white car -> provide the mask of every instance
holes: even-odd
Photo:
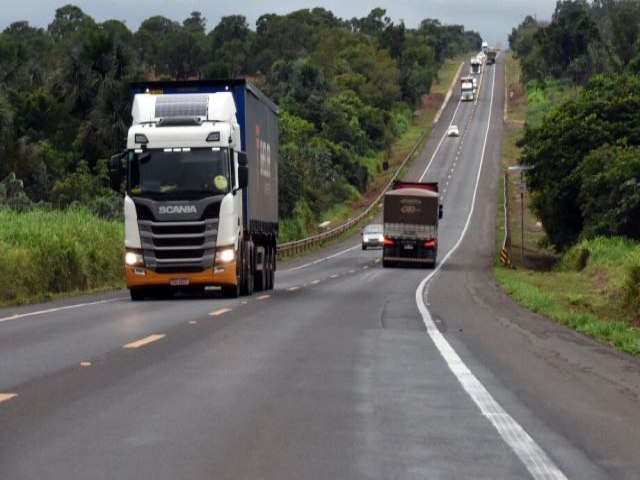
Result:
[[[460,133],[458,127],[455,125],[450,125],[447,131],[447,136],[452,137],[456,137],[460,135]]]
[[[368,224],[364,229],[362,233],[362,250],[372,247],[381,247],[384,245],[383,228],[383,224]]]

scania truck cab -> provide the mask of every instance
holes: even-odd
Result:
[[[111,158],[111,186],[119,191],[124,183],[125,249],[125,279],[133,300],[169,294],[178,289],[200,289],[207,286],[220,287],[224,296],[231,297],[273,288],[276,259],[276,240],[278,225],[277,178],[277,108],[255,87],[242,79],[220,81],[168,82],[133,84],[132,125],[128,133],[126,151]]]

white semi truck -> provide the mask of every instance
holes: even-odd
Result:
[[[208,286],[221,287],[222,296],[235,297],[273,288],[276,265],[276,240],[278,229],[278,109],[264,94],[244,79],[206,81],[133,83],[130,88],[133,96],[132,119],[125,151],[111,158],[111,187],[124,194],[125,242],[124,264],[126,284],[133,300],[168,295],[179,289],[202,289]]]
[[[461,101],[474,101],[474,91],[473,78],[469,76],[466,77],[461,77],[460,81],[461,85]]]

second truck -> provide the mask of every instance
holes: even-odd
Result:
[[[166,295],[178,290],[220,287],[224,297],[235,297],[273,288],[276,265],[276,241],[278,230],[278,108],[252,84],[243,79],[207,81],[134,83],[130,86],[133,98],[132,125],[128,133],[126,151],[111,158],[111,186],[124,194],[125,240],[124,268],[126,284],[133,300]]]
[[[474,92],[473,77],[470,76],[460,77],[461,91],[461,101],[474,101]]]
[[[382,263],[384,268],[401,264],[411,264],[435,267],[437,258],[438,238],[438,225],[443,213],[437,182],[413,182],[395,181],[392,190],[385,193],[383,204],[383,252]]]

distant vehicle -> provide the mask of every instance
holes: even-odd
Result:
[[[452,137],[456,137],[460,135],[459,130],[457,126],[455,125],[450,125],[447,131],[447,136]]]
[[[470,73],[473,74],[478,74],[480,71],[481,60],[477,57],[473,57],[470,61]]]
[[[498,52],[494,49],[488,49],[486,53],[486,63],[487,65],[491,65],[495,64],[497,53]]]
[[[437,182],[411,182],[395,181],[392,190],[385,193],[383,207],[384,244],[382,261],[383,267],[393,266],[399,263],[420,264],[435,267],[437,254],[438,223],[443,213],[439,195]]]
[[[489,47],[488,48],[488,43],[485,41],[483,41],[482,44],[482,51],[485,52],[487,51]]]
[[[466,77],[461,77],[460,81],[461,83],[461,101],[473,101],[474,97],[473,78],[468,76]]]
[[[365,250],[370,247],[382,247],[384,243],[383,230],[383,224],[368,224],[364,229],[362,233],[362,250]]]
[[[474,93],[475,93],[478,85],[478,79],[474,77],[472,80]]]

